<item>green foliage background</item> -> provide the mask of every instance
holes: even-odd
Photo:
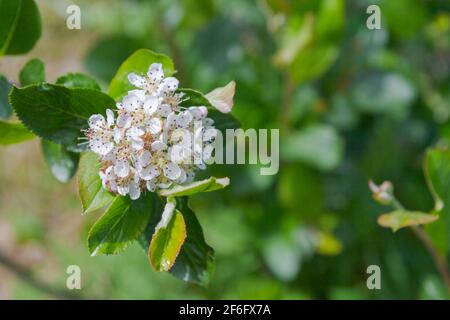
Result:
[[[82,268],[82,290],[78,293],[85,298],[163,299],[167,298],[300,299],[306,298],[361,299],[449,298],[431,258],[409,229],[394,232],[377,226],[377,217],[387,210],[374,202],[367,187],[368,179],[393,181],[398,199],[410,210],[430,211],[434,203],[425,181],[423,170],[425,151],[432,146],[448,146],[450,137],[450,6],[447,1],[393,0],[324,0],[318,1],[256,0],[154,1],[122,0],[70,1],[37,1],[43,17],[43,39],[25,58],[4,58],[0,63],[0,71],[17,80],[19,71],[28,59],[38,57],[44,60],[52,82],[61,73],[85,71],[107,86],[123,60],[138,48],[148,48],[172,56],[182,86],[207,92],[234,79],[238,85],[233,112],[245,128],[280,128],[281,153],[280,172],[275,176],[260,176],[258,166],[215,166],[209,172],[216,176],[230,176],[231,184],[225,190],[193,197],[190,203],[200,219],[208,243],[215,249],[217,266],[209,287],[201,288],[152,271],[137,244],[120,256],[90,257],[85,242],[88,227],[95,221],[96,213],[82,217],[73,181],[63,186],[50,176],[34,141],[0,150],[0,247],[31,268],[34,273],[55,287],[65,288],[66,266],[76,264]],[[10,277],[0,264],[0,298],[51,298],[17,277]],[[82,30],[68,30],[65,25],[66,7],[73,2],[81,7]],[[382,270],[382,290],[368,290],[366,268],[375,263]],[[368,30],[366,9],[372,3],[381,7],[382,30]]]

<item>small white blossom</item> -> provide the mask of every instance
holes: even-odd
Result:
[[[106,110],[106,118],[102,115],[93,115],[88,119],[89,128],[86,132],[90,150],[100,155],[102,165],[99,173],[103,187],[112,192],[123,196],[128,195],[133,200],[137,200],[145,191],[154,192],[160,189],[165,189],[177,184],[193,182],[197,170],[206,168],[205,161],[211,158],[213,150],[212,143],[217,135],[213,119],[207,118],[208,110],[203,106],[181,107],[180,102],[185,101],[182,93],[176,93],[179,83],[175,77],[164,77],[162,65],[154,62],[149,68],[146,75],[129,74],[128,79],[131,84],[137,88],[130,91],[117,105],[116,116],[113,110]],[[192,158],[200,156],[200,161]]]

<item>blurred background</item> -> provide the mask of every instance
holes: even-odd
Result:
[[[203,227],[207,241],[216,251],[217,269],[209,287],[203,288],[182,282],[167,274],[155,273],[148,264],[143,251],[137,244],[118,256],[89,257],[86,243],[87,232],[101,212],[82,216],[75,180],[63,185],[53,178],[45,163],[37,140],[0,149],[0,299],[45,298],[184,299],[450,299],[430,256],[408,228],[395,232],[378,226],[376,220],[380,214],[390,210],[374,203],[367,187],[368,179],[393,181],[398,199],[409,209],[429,211],[434,206],[423,175],[424,152],[429,146],[450,144],[450,3],[446,0],[322,0],[318,1],[284,0],[168,0],[70,0],[38,0],[44,26],[43,36],[33,50],[25,56],[3,58],[0,62],[0,72],[16,82],[22,66],[32,57],[45,61],[49,83],[65,72],[85,72],[95,77],[106,88],[121,62],[138,48],[149,48],[173,57],[182,86],[207,92],[234,79],[237,85],[233,114],[241,121],[243,128],[279,128],[281,145],[280,172],[274,176],[260,176],[258,166],[218,166],[210,169],[217,176],[230,175],[232,185],[223,191],[192,197],[191,204]],[[73,264],[81,266],[82,290],[74,292],[65,289],[66,268]],[[67,30],[65,9],[72,4],[81,6],[82,30]],[[381,267],[382,290],[367,290],[367,267],[374,264]],[[381,30],[368,30],[366,7],[375,3],[381,7]]]

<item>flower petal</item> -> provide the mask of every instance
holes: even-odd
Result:
[[[203,120],[203,124],[205,127],[209,127],[214,125],[214,120],[210,118],[204,118]]]
[[[132,148],[138,151],[143,149],[145,144],[145,143],[142,139],[138,138],[132,138],[131,140],[131,144]]]
[[[95,130],[97,130],[101,129],[105,127],[105,119],[102,115],[98,114],[93,114],[95,115],[91,115],[88,121],[89,127]]]
[[[127,110],[129,112],[133,112],[138,110],[140,105],[139,100],[139,99],[136,95],[130,94],[132,95],[127,95],[123,100],[123,105],[126,111]]]
[[[110,127],[114,125],[114,121],[115,119],[113,111],[109,109],[106,110],[107,120],[107,125]]]
[[[141,90],[138,89],[134,90],[128,91],[128,95],[133,95],[137,97],[139,101],[143,102],[146,98],[146,92],[145,90]]]
[[[165,150],[167,147],[167,145],[166,144],[162,142],[157,140],[158,141],[154,141],[151,145],[151,147],[152,151],[158,152],[157,151]]]
[[[117,126],[121,128],[125,128],[125,129],[130,127],[132,122],[132,119],[130,115],[126,113],[120,113],[117,119]]]
[[[128,81],[134,86],[139,88],[143,88],[145,86],[145,82],[146,82],[145,78],[134,73],[130,73],[128,76]]]
[[[207,128],[203,134],[203,141],[211,141],[216,138],[217,134],[218,134],[216,129],[214,128]]]
[[[151,192],[154,192],[156,189],[156,184],[154,180],[150,180],[148,181],[147,181],[146,185],[147,189]]]
[[[90,150],[98,154],[103,156],[107,154],[114,148],[114,144],[112,142],[100,139],[94,139],[89,141],[89,146]]]
[[[141,129],[138,127],[130,127],[127,132],[127,136],[133,138],[138,138],[145,134],[145,131]]]
[[[163,168],[164,175],[171,180],[175,180],[179,178],[182,170],[176,163],[170,162]]]
[[[161,132],[162,128],[162,124],[160,119],[158,118],[151,118],[147,123],[147,130],[151,132],[154,136],[155,135]]]
[[[128,194],[129,190],[129,185],[124,185],[126,186],[117,186],[117,191],[120,195],[124,196]]]
[[[172,111],[172,109],[170,105],[166,104],[162,104],[158,106],[157,110],[157,114],[162,117],[168,117],[168,116]]]
[[[150,152],[148,150],[144,150],[142,154],[138,157],[137,162],[138,166],[139,166],[142,168],[146,166],[150,163],[151,157],[152,157]]]
[[[140,171],[140,177],[144,180],[151,180],[159,176],[160,174],[159,169],[154,165],[152,165],[145,168]]]
[[[226,86],[217,88],[205,95],[205,96],[211,104],[213,106],[221,112],[224,113],[229,113],[233,106],[233,100],[235,93],[235,89],[236,85],[235,81],[230,81]]]
[[[140,197],[141,191],[139,186],[136,182],[132,181],[129,185],[129,193],[130,197],[132,200],[136,200]]]
[[[176,91],[178,87],[179,83],[178,79],[177,79],[174,77],[170,77],[166,78],[162,81],[160,89],[160,92],[164,94],[167,93],[172,93]]]
[[[182,184],[186,181],[187,177],[187,175],[185,171],[183,170],[181,170],[181,174],[179,178],[176,179],[176,182],[180,184]]]
[[[159,100],[157,97],[151,96],[147,96],[145,99],[143,107],[145,112],[150,115],[154,113],[158,110],[159,104]]]
[[[203,106],[198,106],[200,107],[192,107],[188,108],[188,110],[193,116],[195,120],[201,120],[205,118],[207,116],[208,112],[207,108]]]
[[[182,163],[188,160],[190,160],[189,159],[191,155],[190,148],[180,145],[179,146],[178,144],[171,147],[169,153],[169,157],[170,161],[177,163]]]
[[[206,167],[205,163],[201,162],[202,163],[197,163],[196,166],[201,170],[205,170],[206,168]]]
[[[123,178],[128,176],[130,171],[130,166],[128,160],[121,160],[116,163],[114,168],[115,172],[118,177]]]
[[[180,113],[179,113],[176,119],[176,123],[179,127],[184,128],[185,128],[190,124],[193,119],[193,115],[188,111],[184,111]]]
[[[113,134],[114,140],[117,144],[120,143],[120,142],[123,137],[122,130],[120,128],[116,127],[117,128],[114,128]]]
[[[193,172],[186,172],[186,177],[187,175],[185,182],[185,183],[189,183],[193,181],[195,178],[195,173]]]
[[[158,63],[152,63],[149,68],[147,72],[147,76],[149,77],[152,82],[162,81],[164,78],[164,74],[162,66],[162,64]]]

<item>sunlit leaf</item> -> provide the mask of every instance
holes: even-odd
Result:
[[[31,139],[36,136],[26,128],[22,123],[18,122],[13,122],[2,120],[0,120],[0,145],[7,145],[20,143]]]
[[[319,232],[318,237],[317,247],[316,250],[318,254],[329,256],[333,256],[337,255],[342,252],[343,247],[342,242],[331,233],[327,232]]]
[[[219,178],[211,177],[204,180],[192,182],[188,184],[182,185],[177,185],[169,189],[162,189],[159,193],[163,196],[169,197],[169,196],[173,197],[188,196],[204,192],[209,192],[217,190],[222,189],[229,185],[230,181],[229,178]]]
[[[450,239],[449,235],[450,225],[450,150],[446,149],[431,149],[427,152],[425,162],[425,174],[429,188],[433,196],[435,203],[435,211],[439,214],[440,218],[437,222],[427,227],[427,231],[438,249],[443,253],[447,253],[450,247]]]
[[[185,221],[187,236],[173,267],[168,271],[174,276],[184,281],[194,283],[205,286],[209,283],[213,274],[215,269],[214,256],[214,251],[205,241],[203,231],[195,214],[189,207],[187,201],[187,197],[178,198],[177,204],[177,208],[183,215]],[[147,253],[149,248],[155,229],[161,218],[161,212],[163,211],[162,202],[154,195],[151,210],[153,214],[145,230],[139,238],[139,243]]]
[[[164,224],[157,226],[157,227],[151,241],[148,254],[149,260],[151,264],[156,271],[167,271],[171,269],[174,264],[186,237],[186,225],[182,214],[177,210],[173,210],[169,213],[164,212],[162,218],[167,220]],[[170,217],[165,217],[165,214],[170,214]]]
[[[172,61],[167,55],[156,53],[147,49],[139,49],[126,60],[122,64],[110,84],[108,92],[114,99],[118,99],[125,95],[129,91],[135,88],[128,82],[128,75],[131,73],[135,73],[145,75],[149,67],[153,63],[162,63],[164,74],[167,77],[171,76],[174,72],[174,66]]]
[[[406,227],[422,225],[431,223],[437,220],[440,216],[418,212],[414,212],[402,210],[398,210],[393,212],[386,214],[381,215],[378,219],[379,225],[387,228],[391,228],[394,232],[402,228]]]

